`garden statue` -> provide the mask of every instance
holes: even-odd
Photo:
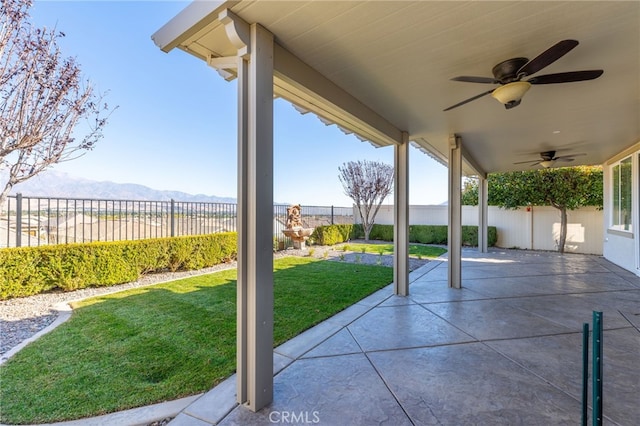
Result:
[[[287,208],[287,218],[285,226],[286,228],[282,231],[285,236],[291,238],[295,249],[305,249],[305,242],[313,232],[315,228],[304,228],[301,219],[301,205],[294,205]]]

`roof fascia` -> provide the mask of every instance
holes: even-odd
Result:
[[[619,161],[626,157],[627,157],[633,154],[637,151],[640,151],[640,139],[638,142],[623,150],[613,157],[609,159],[605,162],[606,165],[610,165]]]
[[[402,132],[391,123],[313,68],[276,43],[274,50],[274,82],[277,95],[287,100],[367,139],[377,146],[386,146],[403,143]]]
[[[151,37],[155,44],[164,52],[168,52],[181,44],[208,25],[217,20],[220,12],[225,9],[230,9],[240,1],[233,1],[217,0],[215,1],[194,1],[154,33]]]
[[[444,153],[431,143],[424,137],[412,138],[410,143],[417,149],[445,167],[449,168],[449,162],[448,153]],[[486,178],[487,174],[478,164],[474,157],[471,156],[463,143],[462,144],[462,158],[463,162],[462,167],[463,175],[468,177],[475,176]],[[462,142],[464,142],[464,138],[462,138]]]
[[[440,164],[445,167],[448,167],[448,156],[436,148],[431,144],[424,138],[413,138],[412,140],[410,136],[411,143],[414,147]]]
[[[331,122],[368,140],[376,146],[386,146],[403,143],[402,131],[350,94],[281,46],[276,42],[274,46],[274,86],[275,94]],[[168,52],[177,47],[184,49],[189,53],[205,60],[209,59],[186,49],[182,45],[199,32],[208,26],[220,21],[220,13],[236,5],[240,1],[194,1],[152,35],[152,39],[161,50]]]

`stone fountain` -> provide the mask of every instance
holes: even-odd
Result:
[[[282,231],[285,236],[291,238],[295,249],[305,249],[305,242],[313,232],[315,228],[304,228],[301,219],[301,205],[294,205],[287,208],[287,219],[284,231]]]

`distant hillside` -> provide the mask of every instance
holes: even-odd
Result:
[[[39,196],[63,198],[82,198],[105,199],[140,200],[163,201],[173,199],[177,201],[232,203],[236,202],[235,198],[198,194],[194,195],[178,191],[157,190],[139,184],[123,184],[105,181],[105,182],[76,178],[64,173],[53,171],[46,171],[14,187],[10,194],[21,193],[25,196]]]

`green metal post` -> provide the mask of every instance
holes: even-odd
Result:
[[[583,351],[582,356],[583,363],[582,378],[582,409],[581,426],[587,426],[588,418],[588,384],[589,362],[589,324],[584,322],[583,327],[583,343],[582,347]]]
[[[593,376],[592,383],[592,396],[593,400],[592,404],[593,408],[593,426],[602,426],[603,422],[603,415],[602,410],[603,404],[602,387],[603,371],[602,373],[603,350],[603,323],[602,312],[593,311],[593,365],[592,372]]]

